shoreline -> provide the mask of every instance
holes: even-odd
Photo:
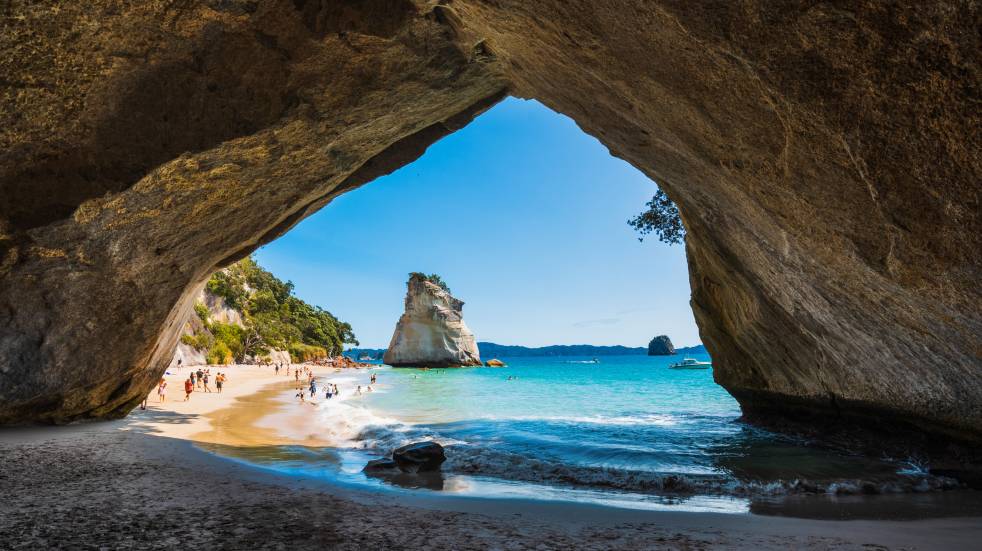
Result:
[[[293,378],[272,375],[272,368],[229,368],[230,382],[221,396],[192,394],[191,402],[156,404],[153,392],[146,411],[135,410],[127,419],[59,427],[36,427],[0,430],[0,464],[9,499],[0,504],[0,541],[10,542],[13,549],[83,542],[87,545],[168,547],[180,545],[267,548],[392,548],[427,547],[439,549],[536,548],[553,549],[745,548],[856,548],[873,545],[902,549],[972,548],[982,537],[982,519],[969,517],[916,520],[818,520],[745,514],[634,510],[579,503],[451,496],[426,493],[373,492],[332,485],[319,478],[279,473],[207,451],[208,443],[234,447],[307,445],[255,427],[255,422],[278,407],[275,398],[293,383]],[[169,399],[178,387],[169,383]],[[186,522],[199,516],[209,522]],[[172,376],[188,375],[190,367]]]

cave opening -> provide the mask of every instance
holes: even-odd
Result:
[[[535,101],[507,98],[463,128],[433,144],[421,158],[358,189],[343,194],[253,255],[265,267],[295,284],[296,292],[353,323],[362,348],[385,348],[401,310],[406,274],[415,271],[441,274],[467,306],[465,316],[480,341],[536,347],[558,344],[624,345],[643,348],[656,335],[669,335],[676,346],[689,347],[701,344],[689,303],[689,285],[684,246],[661,243],[653,234],[643,239],[626,222],[643,209],[657,188],[649,178],[625,162],[610,155],[606,148],[567,119]]]
[[[323,371],[324,381],[303,400],[317,402],[318,416],[288,430],[290,437],[326,446],[310,458],[274,457],[256,445],[215,445],[215,452],[278,470],[292,470],[371,487],[405,486],[480,496],[525,496],[534,491],[560,501],[589,501],[600,488],[616,488],[625,507],[658,508],[675,491],[689,492],[685,506],[697,510],[740,512],[764,506],[754,495],[761,483],[781,493],[798,493],[794,480],[811,480],[819,488],[873,473],[896,485],[896,464],[847,456],[740,423],[740,406],[707,369],[672,369],[686,357],[709,364],[689,303],[690,288],[684,246],[672,246],[649,235],[642,241],[629,223],[657,189],[647,176],[613,155],[569,119],[535,101],[507,98],[452,134],[431,145],[417,160],[339,197],[251,255],[257,264],[290,283],[297,295],[351,324],[357,343],[346,343],[348,358],[372,364],[364,375]],[[384,368],[382,357],[402,311],[408,273],[438,274],[454,296],[464,301],[463,318],[476,337],[482,360],[501,359],[504,369]],[[361,473],[360,466],[397,447],[418,440],[443,442],[451,459],[440,476],[423,479]],[[645,347],[656,335],[668,334],[678,351],[677,355],[649,356]],[[334,461],[360,469],[322,470],[321,461]],[[218,439],[237,440],[231,424],[217,429]],[[551,345],[596,345],[544,352]]]

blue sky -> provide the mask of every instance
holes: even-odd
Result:
[[[677,346],[697,344],[699,337],[688,302],[690,293],[683,246],[666,246],[650,236],[642,244],[625,220],[639,213],[657,188],[649,179],[580,130],[573,121],[535,102],[509,98],[464,128],[433,145],[417,162],[342,196],[254,255],[259,263],[281,278],[294,281],[297,296],[328,310],[351,324],[363,347],[386,347],[402,309],[408,272],[439,273],[465,305],[463,317],[479,341],[521,345],[581,344],[645,346],[653,335],[668,334]]]

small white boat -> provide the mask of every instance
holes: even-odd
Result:
[[[684,358],[682,362],[674,363],[669,366],[670,369],[707,369],[711,367],[711,362],[701,362],[691,358]]]

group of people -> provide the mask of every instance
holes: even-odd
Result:
[[[308,366],[294,366],[290,364],[275,363],[274,368],[276,374],[285,369],[287,377],[293,372],[294,378],[297,383],[297,392],[296,396],[301,402],[305,402],[309,393],[309,399],[313,400],[317,392],[317,380],[312,369]],[[213,377],[209,368],[193,370],[184,382],[185,401],[189,401],[192,393],[196,390],[212,393],[213,391],[210,384],[213,380],[215,387],[215,392],[221,393],[228,378],[225,373],[219,372]],[[158,402],[165,403],[168,383],[162,377],[157,386]],[[325,400],[340,396],[340,387],[336,384],[328,383],[325,393]],[[370,377],[370,384],[366,386],[364,392],[372,392],[372,386],[377,382],[377,374],[372,373]],[[358,385],[354,394],[359,395],[363,394],[362,386]],[[307,389],[305,390],[301,382],[301,376],[307,379]],[[146,399],[144,399],[140,409],[146,409]],[[177,365],[181,367],[180,359]]]
[[[302,403],[305,403],[308,399],[313,400],[317,392],[317,380],[312,370],[308,367],[304,366],[303,370],[308,382],[308,386],[305,392],[300,380],[300,370],[298,367],[295,372],[295,378],[297,385],[295,397]],[[337,384],[327,383],[324,398],[328,400],[340,396],[340,389]],[[377,375],[374,372],[370,377],[370,384],[366,387],[365,392],[370,392],[373,390],[371,385],[375,384],[377,380]],[[363,394],[362,386],[358,385],[354,394],[359,395]]]
[[[189,401],[191,394],[197,389],[210,393],[212,392],[209,383],[211,379],[210,369],[204,369],[199,368],[191,373],[184,383],[184,389],[186,394],[185,401]],[[228,379],[227,375],[219,371],[215,376],[214,380],[215,384],[215,389],[218,393],[222,392],[224,384]]]
[[[308,383],[308,388],[310,399],[313,399],[317,392],[316,379],[312,369],[307,366],[303,366],[303,371]],[[295,368],[294,373],[295,379],[297,382],[297,393],[295,397],[298,397],[301,402],[305,402],[305,392],[300,381],[301,368]],[[287,368],[287,375],[289,375],[289,365]]]

